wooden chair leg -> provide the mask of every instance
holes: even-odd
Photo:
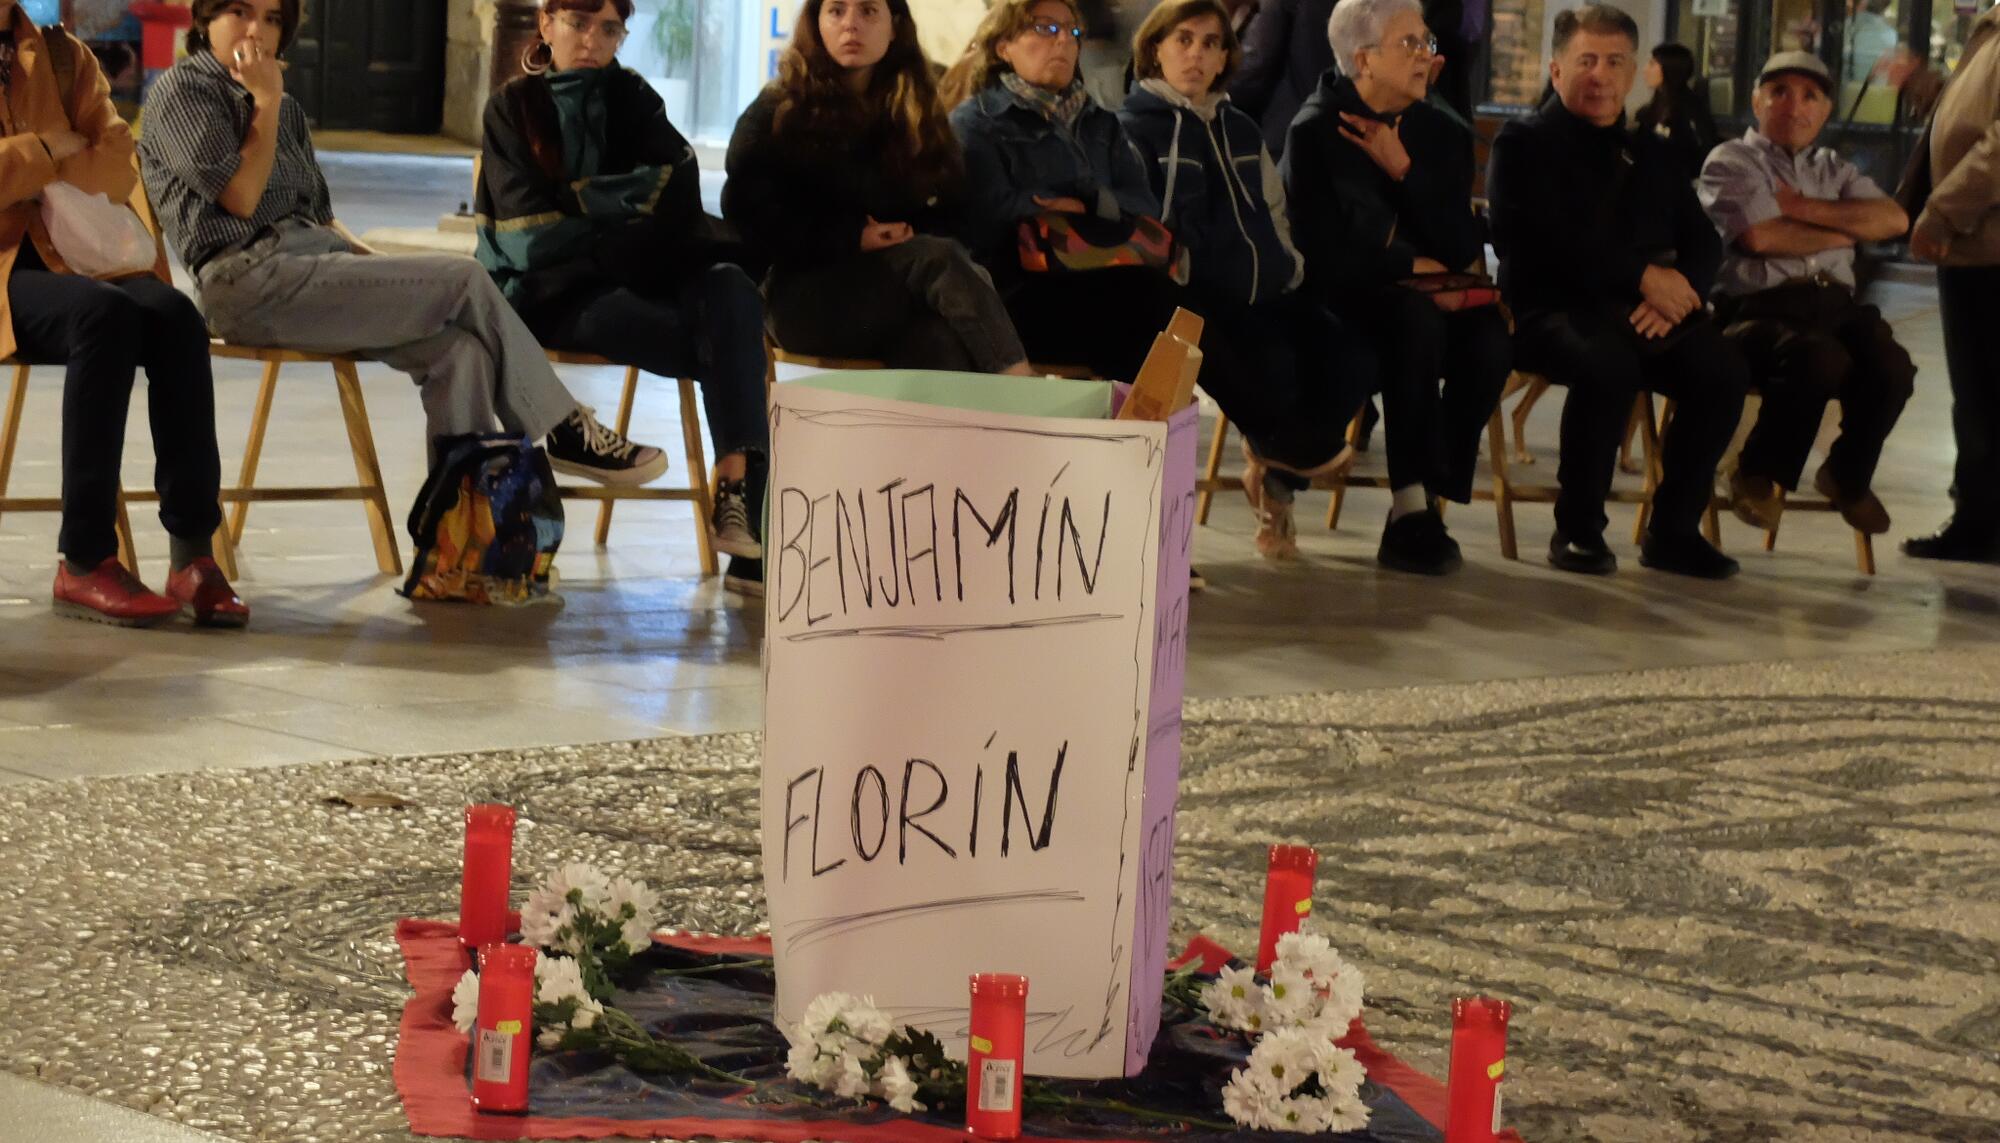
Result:
[[[1721,543],[1718,512],[1712,500],[1704,513],[1703,522],[1703,531],[1710,544],[1720,549]]]
[[[1506,560],[1519,560],[1518,545],[1508,464],[1505,425],[1497,408],[1489,419],[1487,431],[1490,466],[1492,470],[1497,524],[1502,555]]]
[[[4,413],[4,422],[0,422],[0,499],[4,499],[9,483],[18,440],[29,376],[29,365],[16,364],[13,379]]]
[[[1858,567],[1862,574],[1873,577],[1877,574],[1877,570],[1872,538],[1869,534],[1856,529],[1855,534]]]
[[[235,547],[231,540],[226,521],[217,527],[212,543],[215,561],[225,577],[233,581],[238,577],[239,571],[235,555]]]
[[[1766,553],[1775,551],[1782,520],[1782,514],[1777,521],[1773,521],[1771,526],[1765,531],[1763,548]]]
[[[380,571],[385,575],[400,576],[404,569],[394,531],[394,526],[357,372],[352,361],[341,359],[332,364],[358,481],[369,494],[363,502],[374,542]]]
[[[1656,420],[1651,392],[1641,391],[1635,399],[1635,410],[1643,452],[1644,464],[1644,497],[1636,515],[1634,531],[1634,543],[1642,543],[1650,521],[1653,499],[1661,479],[1662,472],[1660,435],[1669,413]]]
[[[640,370],[635,366],[628,366],[616,422],[617,432],[621,435],[628,435]],[[608,499],[600,503],[594,543],[599,547],[606,546],[615,502]],[[698,471],[691,473],[691,479],[701,478],[703,474]]]
[[[246,491],[254,486],[281,365],[274,361],[265,363],[259,394],[255,404],[237,487]],[[250,504],[246,501],[239,501],[231,506],[228,524],[229,545],[240,544]]]
[[[1229,430],[1228,417],[1218,409],[1204,470],[1204,488],[1198,495],[1196,522],[1199,526],[1207,524],[1214,495],[1214,482],[1218,480]]]
[[[117,537],[119,562],[126,568],[137,575],[138,569],[138,559],[125,498],[121,491],[116,500],[115,532]]]
[[[699,408],[693,380],[682,378],[678,380],[682,428],[691,489],[696,494],[693,502],[698,550],[703,577],[710,578],[719,574],[718,559],[710,529],[713,500],[708,467],[700,432]],[[752,511],[763,512],[762,504],[750,506]]]
[[[1347,489],[1347,474],[1345,470],[1332,475],[1333,485],[1326,522],[1327,530],[1336,530],[1344,507],[1344,502]],[[1365,408],[1363,412],[1358,412],[1348,425],[1345,434],[1345,441],[1351,448],[1359,441]]]

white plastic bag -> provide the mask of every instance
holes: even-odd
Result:
[[[57,181],[45,186],[42,195],[42,217],[57,253],[73,273],[96,278],[143,272],[155,266],[156,241],[135,213],[123,203],[113,204],[106,195],[89,193],[67,182]]]

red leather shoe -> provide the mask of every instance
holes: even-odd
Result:
[[[235,593],[217,564],[211,557],[199,557],[183,568],[171,573],[166,584],[166,594],[189,611],[197,625],[236,628],[246,626],[250,617],[250,609]]]
[[[179,603],[148,588],[114,557],[109,557],[86,574],[71,573],[66,562],[59,561],[54,584],[54,611],[59,615],[123,627],[150,627],[174,618],[180,611]]]

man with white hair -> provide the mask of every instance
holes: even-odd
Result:
[[[1676,156],[1656,136],[1627,132],[1623,107],[1636,77],[1637,24],[1615,7],[1593,4],[1557,15],[1550,75],[1557,94],[1535,114],[1505,126],[1493,145],[1488,182],[1500,283],[1515,308],[1518,365],[1569,389],[1563,416],[1551,564],[1565,571],[1602,575],[1616,571],[1616,558],[1604,540],[1604,503],[1635,394],[1646,389],[1677,400],[1641,556],[1642,566],[1692,577],[1718,579],[1734,575],[1739,566],[1705,540],[1698,529],[1711,499],[1715,469],[1734,433],[1750,379],[1747,364],[1706,313],[1704,299],[1721,261],[1721,244]]]
[[[1833,109],[1834,80],[1823,61],[1807,51],[1775,54],[1763,68],[1752,100],[1757,125],[1715,149],[1705,162],[1698,184],[1700,199],[1729,247],[1717,284],[1717,316],[1750,364],[1763,400],[1758,419],[1730,479],[1732,509],[1746,522],[1765,530],[1776,525],[1785,490],[1797,488],[1829,400],[1842,402],[1842,432],[1813,481],[1853,528],[1873,536],[1888,531],[1890,516],[1870,486],[1884,443],[1912,392],[1916,367],[1877,308],[1856,298],[1855,249],[1859,242],[1892,240],[1908,230],[1907,214],[1851,162],[1814,144]]]

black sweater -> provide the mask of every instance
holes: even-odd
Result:
[[[957,187],[915,174],[886,161],[888,124],[852,134],[789,125],[782,141],[773,132],[779,93],[768,87],[739,118],[727,151],[723,214],[775,266],[824,264],[856,255],[866,220],[908,223],[918,233],[951,236],[957,227]]]
[[[1641,301],[1640,280],[1649,265],[1670,263],[1705,297],[1721,263],[1723,247],[1676,155],[1657,136],[1629,134],[1624,121],[1601,128],[1571,114],[1556,98],[1536,113],[1505,125],[1493,144],[1488,177],[1494,244],[1501,259],[1499,281],[1517,312],[1600,307],[1606,303],[1635,306]]]
[[[1420,102],[1400,114],[1400,136],[1413,165],[1399,184],[1346,134],[1340,112],[1391,123],[1364,104],[1351,81],[1328,72],[1301,110],[1291,130],[1291,143],[1281,163],[1297,244],[1307,264],[1306,290],[1333,304],[1411,276],[1415,257],[1428,257],[1453,270],[1465,270],[1483,257],[1484,236],[1471,204],[1472,169],[1466,131],[1443,112]]]

